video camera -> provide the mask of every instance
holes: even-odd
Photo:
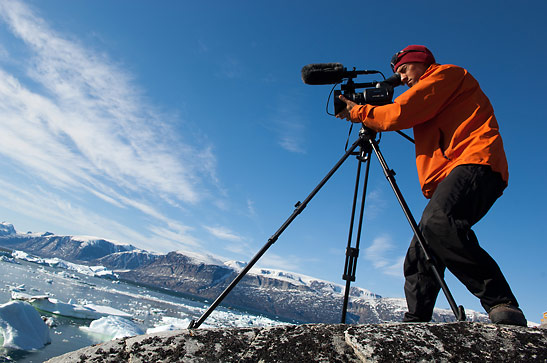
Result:
[[[387,79],[383,75],[380,71],[372,70],[354,70],[349,71],[340,63],[321,63],[317,64],[310,64],[303,67],[301,72],[303,83],[311,85],[318,85],[335,84],[335,87],[346,79],[346,83],[341,85],[341,90],[334,90],[334,116],[346,108],[346,103],[339,99],[339,95],[344,95],[344,97],[358,104],[384,105],[392,102],[395,87],[402,84],[400,75],[397,73]],[[352,79],[362,74],[381,74],[385,81],[379,82],[355,83]],[[355,91],[360,88],[365,88],[361,94]]]

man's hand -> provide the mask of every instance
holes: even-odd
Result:
[[[350,100],[349,100],[342,95],[340,95],[339,98],[342,101],[346,103],[346,108],[334,116],[341,119],[345,119],[352,122],[360,122],[359,120],[353,121],[351,118],[350,114],[353,107],[357,105],[356,103]]]

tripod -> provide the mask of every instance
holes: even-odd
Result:
[[[357,173],[348,240],[343,278],[346,282],[341,323],[345,324],[351,283],[355,280],[355,276],[362,226],[371,155],[373,151],[380,162],[385,176],[393,190],[400,205],[423,252],[426,262],[442,289],[457,320],[465,321],[465,312],[463,306],[458,306],[443,278],[438,271],[426,247],[425,240],[395,180],[394,171],[390,170],[380,150],[376,136],[376,132],[367,127],[363,126],[359,133],[359,137],[307,197],[303,202],[297,202],[293,213],[269,239],[266,244],[262,247],[245,267],[202,315],[197,321],[192,320],[187,329],[194,329],[199,327],[257,262],[301,212],[305,209],[307,205],[346,160],[350,155],[357,155],[358,163]],[[353,230],[359,190],[359,186],[362,163],[366,163],[364,181],[364,185],[360,207],[360,213],[355,247],[352,247]],[[357,147],[361,149],[356,152]]]

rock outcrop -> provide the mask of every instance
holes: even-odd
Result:
[[[501,362],[547,362],[547,330],[466,322],[452,323],[433,323],[358,325],[289,325],[264,328],[204,329],[174,331],[120,339],[82,349],[51,359],[49,363],[94,362],[309,362]]]

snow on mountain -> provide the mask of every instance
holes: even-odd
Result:
[[[154,253],[139,249],[133,246],[88,236],[56,236],[51,233],[41,234],[16,234],[13,226],[5,223],[0,226],[0,246],[23,251],[34,254],[57,264],[61,267],[73,267],[72,263],[87,267],[92,273],[97,274],[98,266],[104,268],[104,272],[115,273],[123,279],[192,295],[206,299],[216,299],[237,276],[247,264],[239,261],[229,261],[211,254],[192,251],[178,251],[165,254]],[[226,298],[223,303],[240,308],[303,322],[335,323],[339,321],[345,286],[298,273],[272,269],[254,267],[248,272]],[[384,298],[365,289],[352,286],[349,295],[347,323],[373,323],[395,321],[401,321],[406,308],[405,299]],[[450,310],[435,309],[434,321],[453,321],[454,317]],[[486,315],[469,311],[472,321],[487,320]]]
[[[119,242],[112,240],[105,240],[101,238],[92,236],[74,235],[76,236],[71,236],[72,240],[74,241],[78,241],[83,242],[81,246],[83,247],[100,245],[102,243],[107,242],[114,245],[125,247],[129,250],[131,250],[135,248],[129,244]]]
[[[134,249],[129,251],[124,251],[112,253],[95,260],[97,264],[103,265],[115,270],[122,270],[133,269],[145,266],[154,262],[158,258],[164,255],[164,254],[137,249]]]
[[[246,262],[231,260],[229,261],[224,262],[224,265],[238,272],[238,273],[244,269],[247,265],[247,263]]]
[[[325,293],[343,295],[345,290],[345,286],[328,281],[319,279],[302,274],[273,269],[256,268],[252,268],[249,272],[250,275],[257,275],[272,278],[277,280],[284,281],[296,286],[305,286],[311,288],[316,291],[322,291]],[[368,290],[357,287],[352,287],[351,292],[351,296],[366,299],[374,299],[381,298],[381,296],[373,293]]]
[[[179,250],[175,252],[180,254],[190,259],[193,263],[198,265],[202,264],[209,265],[224,266],[224,261],[219,257],[206,253],[200,253],[193,251]]]
[[[13,225],[6,222],[1,222],[0,225],[0,236],[14,235],[16,233],[15,229]]]
[[[136,249],[135,247],[128,244],[122,244],[94,237],[80,236],[61,236],[48,232],[41,234],[32,233],[22,234],[15,233],[5,234],[0,233],[0,245],[5,247],[12,248],[35,254],[40,256],[49,258],[58,257],[68,261],[74,262],[91,261],[117,252],[128,251]]]
[[[105,256],[112,253],[135,250],[134,246],[127,244],[123,244],[115,241],[102,239],[97,237],[85,236],[70,236],[71,241],[81,244],[79,246],[79,258],[82,260],[87,261]]]
[[[318,291],[340,295],[344,293],[345,286],[298,273],[274,269],[252,267],[248,273],[251,276],[258,276],[285,282],[294,286],[306,287]],[[242,269],[246,267],[247,263],[233,260],[225,261],[220,257],[210,254],[206,254],[190,251],[180,250],[176,252],[190,259],[192,263],[199,265],[205,265],[222,266],[230,268],[236,273],[240,273]],[[367,298],[372,299],[382,297],[365,289],[354,287],[351,291],[351,296],[362,298]]]

